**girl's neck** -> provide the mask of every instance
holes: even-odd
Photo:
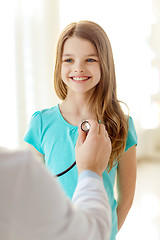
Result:
[[[67,112],[71,112],[73,114],[79,114],[81,115],[91,112],[92,109],[89,108],[88,103],[90,98],[89,94],[80,94],[76,93],[76,94],[71,93],[71,94],[68,93],[65,99],[62,104],[62,105],[65,109]]]
[[[96,119],[96,117],[94,113],[93,112],[92,108],[88,106],[89,97],[79,96],[78,93],[76,96],[72,96],[71,98],[67,96],[64,101],[60,104],[60,107],[61,113],[66,120],[70,123],[74,125],[78,125],[82,120],[91,118],[92,119]]]

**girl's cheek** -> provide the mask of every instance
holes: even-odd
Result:
[[[64,65],[63,63],[61,68],[63,72],[64,71],[70,68],[67,64],[64,63]]]

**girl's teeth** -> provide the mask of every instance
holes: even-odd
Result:
[[[78,81],[87,80],[89,78],[87,77],[74,77],[71,79]]]

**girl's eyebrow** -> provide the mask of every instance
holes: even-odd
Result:
[[[93,54],[89,54],[85,56],[87,57],[98,57],[98,55],[94,53]]]
[[[86,57],[98,57],[98,55],[94,53],[92,53],[85,56]],[[65,57],[68,56],[66,57],[71,56],[75,56],[72,54],[66,54],[68,53],[64,54],[63,53],[62,57]]]
[[[68,56],[75,56],[72,54],[64,54],[62,55],[63,57]]]

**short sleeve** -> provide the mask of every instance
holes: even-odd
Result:
[[[42,127],[41,126],[42,124],[41,115],[40,111],[38,111],[34,113],[31,118],[28,129],[23,139],[24,139],[24,141],[30,144],[37,149],[40,153],[44,155],[44,153],[41,146],[41,135],[42,137],[41,130]]]
[[[129,119],[129,126],[126,145],[125,151],[126,151],[131,147],[135,145],[137,145],[137,136],[133,120],[130,116]]]

